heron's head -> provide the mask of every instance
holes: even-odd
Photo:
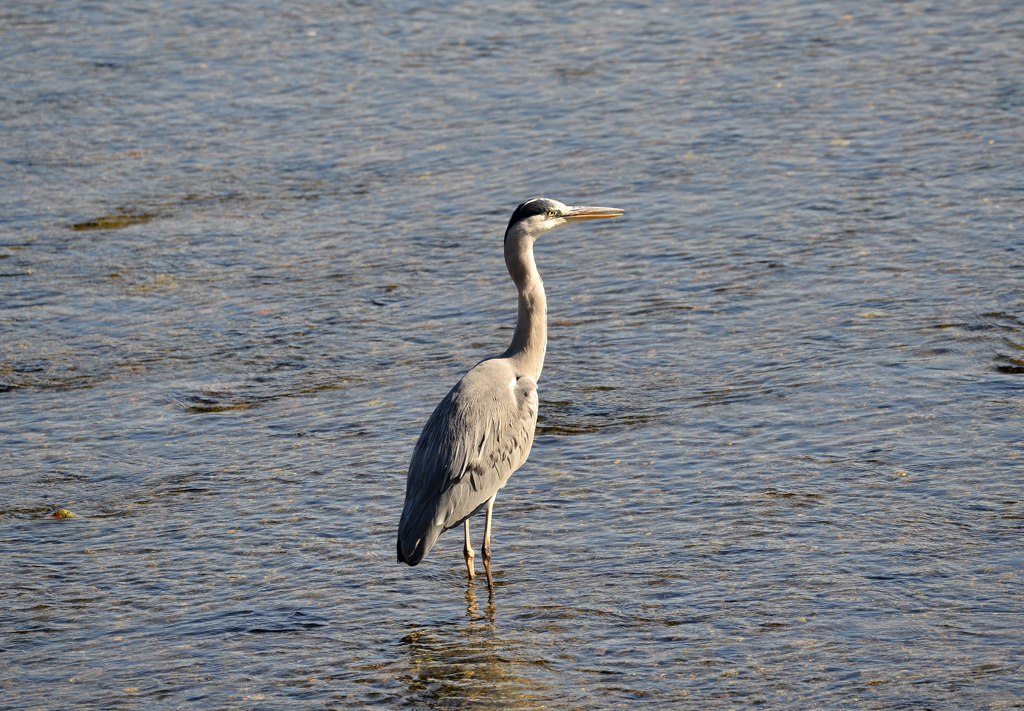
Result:
[[[617,208],[582,206],[573,207],[549,198],[538,197],[526,201],[519,205],[513,213],[505,233],[505,242],[507,243],[510,235],[516,233],[535,239],[541,234],[564,225],[595,219],[616,217],[622,215],[624,211]]]

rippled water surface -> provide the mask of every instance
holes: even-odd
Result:
[[[0,708],[736,708],[1024,708],[1024,7],[1017,2],[685,3],[171,2],[0,3]],[[394,562],[394,538],[412,445],[434,405],[472,364],[505,349],[515,321],[515,293],[501,258],[501,234],[516,203],[541,193],[571,203],[621,206],[625,218],[551,232],[536,247],[549,298],[550,336],[534,452],[496,500],[495,594],[466,580],[459,536],[449,532],[417,569]]]

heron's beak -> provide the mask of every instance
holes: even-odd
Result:
[[[587,220],[618,217],[624,213],[623,209],[607,207],[597,207],[585,206],[583,207],[569,207],[561,217],[569,222],[578,222]]]

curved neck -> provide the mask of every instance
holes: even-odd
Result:
[[[541,278],[535,264],[533,252],[533,240],[528,235],[508,234],[505,245],[505,258],[508,271],[518,289],[518,311],[516,327],[511,344],[502,357],[510,359],[517,377],[527,375],[539,381],[546,350],[547,330],[546,296]]]

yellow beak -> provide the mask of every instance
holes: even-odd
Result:
[[[594,219],[611,218],[621,216],[625,211],[619,208],[603,207],[581,206],[569,207],[562,217],[571,222],[583,221]]]

